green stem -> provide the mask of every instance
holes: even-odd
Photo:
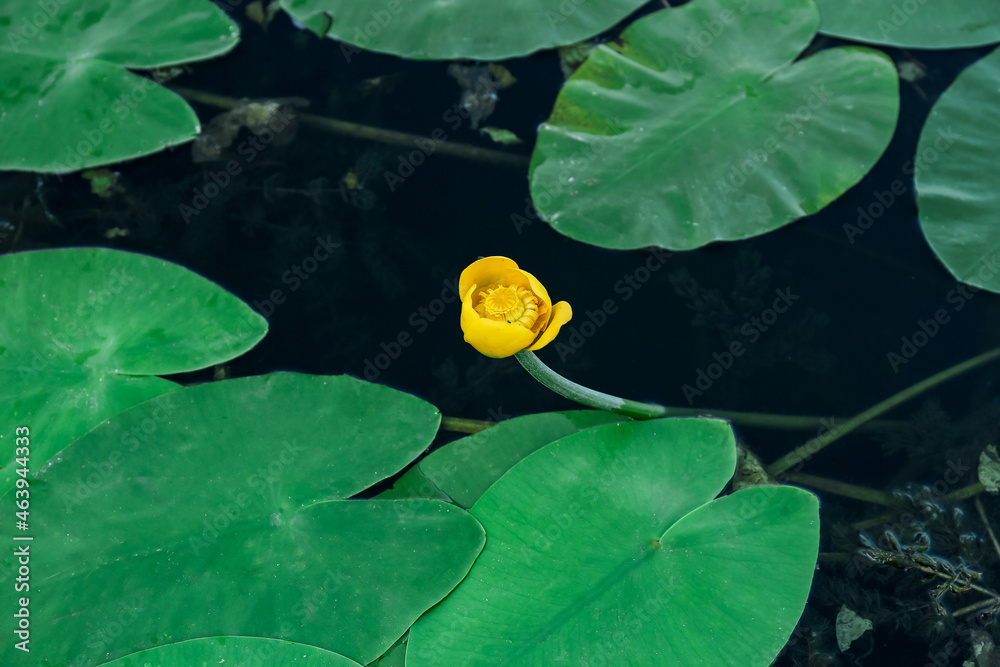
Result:
[[[1000,357],[1000,348],[996,348],[940,372],[900,392],[868,409],[819,437],[813,439],[789,453],[766,468],[766,472],[773,476],[779,475],[793,466],[815,455],[818,451],[846,435],[868,421],[882,414],[917,395],[978,366],[994,360]]]
[[[616,413],[636,419],[648,419],[666,416],[669,410],[662,406],[633,401],[595,391],[564,378],[542,363],[533,352],[523,350],[515,354],[517,359],[528,372],[543,385],[555,392],[569,399],[590,407]]]
[[[476,433],[490,427],[497,422],[479,420],[475,420],[443,416],[440,427],[443,430],[471,434]]]
[[[786,473],[785,481],[801,485],[855,499],[885,506],[892,506],[892,496],[885,492],[822,477],[801,473]]]
[[[741,426],[765,428],[780,430],[812,430],[822,427],[829,428],[830,424],[840,420],[829,417],[804,416],[720,410],[712,408],[691,408],[665,407],[664,416],[675,417],[712,417],[726,420]],[[441,430],[470,434],[484,430],[496,424],[496,421],[476,420],[443,416],[441,424]],[[899,428],[904,422],[889,420],[873,420],[861,426],[858,430],[890,430]]]
[[[425,142],[434,146],[434,152],[470,160],[481,161],[524,170],[529,164],[529,156],[483,148],[476,146],[445,141],[436,141],[432,138],[373,127],[311,114],[296,112],[295,117],[300,123],[318,128],[325,131],[350,137],[412,148],[420,142]],[[169,86],[172,91],[191,101],[221,108],[232,109],[242,100],[178,86]]]
[[[819,427],[828,427],[835,420],[821,417],[760,413],[704,408],[669,407],[632,401],[595,391],[575,383],[559,375],[543,364],[532,352],[523,351],[514,355],[529,373],[545,386],[565,397],[587,406],[629,416],[638,419],[646,419],[660,417],[712,417],[727,420],[742,426],[793,430],[810,430]],[[475,429],[473,420],[456,420],[442,424],[442,428],[469,433],[487,428],[493,422],[483,422]],[[890,421],[876,420],[867,425],[873,428],[882,429],[896,428],[900,424]]]

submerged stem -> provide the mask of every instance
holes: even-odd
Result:
[[[432,138],[389,130],[311,114],[296,112],[295,118],[303,124],[313,126],[325,131],[360,139],[412,148],[415,142],[426,142],[434,147],[434,152],[446,154],[465,159],[492,163],[497,165],[523,169],[529,165],[528,156],[447,141],[436,141]],[[239,103],[240,99],[232,98],[183,87],[171,86],[171,90],[189,100],[199,103],[222,108],[232,109]]]
[[[813,439],[776,461],[766,468],[768,474],[775,476],[816,454],[819,450],[846,435],[868,421],[882,414],[917,395],[978,366],[994,360],[1000,357],[1000,347],[998,347],[951,367],[915,384],[866,410],[821,436]]]

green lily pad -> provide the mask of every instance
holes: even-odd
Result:
[[[407,394],[350,378],[280,374],[196,385],[140,403],[84,435],[30,479],[30,518],[31,554],[32,653],[38,663],[79,660],[86,665],[162,644],[205,636],[247,635],[299,641],[331,650],[364,664],[381,655],[425,610],[446,595],[467,572],[485,541],[482,528],[469,514],[451,504],[430,500],[343,500],[403,468],[426,448],[437,432],[441,414],[434,406]],[[0,552],[0,577],[12,577],[18,566],[13,548]],[[14,586],[2,586],[0,604],[17,608]],[[12,642],[0,647],[0,664],[12,664]],[[0,500],[13,508],[13,491]]]
[[[35,472],[65,446],[102,421],[139,402],[176,389],[178,385],[153,375],[187,372],[225,362],[249,350],[265,335],[268,323],[247,305],[215,284],[175,264],[147,256],[100,248],[33,251],[0,257],[0,300],[4,305],[4,315],[0,320],[0,409],[12,425],[28,427],[32,439],[30,470]],[[14,478],[14,448],[6,446],[0,456],[0,494],[11,488]]]
[[[609,29],[644,4],[644,0],[601,0],[594,2],[579,0],[498,0],[491,2],[472,0],[432,3],[409,0],[280,0],[281,7],[298,21],[321,36],[325,36],[347,43],[341,49],[348,58],[355,48],[384,52],[410,58],[447,59],[499,60],[582,41]]]
[[[407,655],[407,667],[500,665],[733,665],[767,667],[786,641],[804,608],[818,551],[818,499],[801,489],[777,486],[748,488],[713,501],[734,471],[736,456],[734,437],[726,422],[704,419],[666,419],[594,427],[548,445],[517,464],[481,497],[470,511],[488,531],[487,545],[464,581],[440,604],[423,616],[411,629]]]
[[[843,0],[815,0],[821,12],[820,32],[846,39],[896,47],[926,49],[964,48],[1000,42],[1000,5],[992,0],[952,0],[948,2],[929,2],[925,0],[870,0],[847,2]]]
[[[961,281],[995,292],[1000,292],[1000,232],[996,212],[1000,206],[1000,169],[996,157],[1000,149],[1000,122],[996,110],[1000,104],[1000,48],[964,70],[934,105],[920,136],[913,165],[922,230],[933,251],[952,274]]]
[[[209,637],[179,642],[143,651],[103,664],[103,667],[178,667],[182,665],[267,665],[277,667],[361,667],[358,663],[338,654],[309,645],[259,637],[226,636],[222,637]]]
[[[384,654],[374,661],[370,663],[371,667],[405,667],[405,661],[408,636],[408,632],[399,640]]]
[[[571,411],[533,414],[502,421],[487,429],[452,442],[431,453],[396,481],[392,489],[380,494],[379,498],[401,498],[418,497],[446,499],[464,508],[470,508],[485,491],[514,465],[536,450],[567,435],[595,426],[628,420],[618,415],[594,410]]]
[[[530,167],[530,186],[535,207],[554,229],[572,238],[608,248],[636,248],[654,245],[674,249],[696,248],[717,240],[738,240],[766,233],[823,208],[860,180],[879,158],[893,135],[898,107],[898,81],[892,61],[882,53],[858,47],[835,48],[795,61],[816,34],[819,17],[812,0],[695,0],[678,8],[656,12],[633,23],[621,35],[622,43],[597,46],[561,90],[550,118],[541,127]]]
[[[0,50],[0,169],[49,172],[64,172],[122,161],[152,153],[193,139],[201,129],[195,113],[182,98],[153,81],[125,69],[150,69],[213,57],[230,51],[239,41],[238,27],[219,9],[205,0],[178,0],[167,3],[150,0],[106,0],[96,4],[85,0],[50,0],[46,2],[8,2],[0,6],[0,30],[4,35]]]

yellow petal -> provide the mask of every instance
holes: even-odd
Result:
[[[562,325],[572,318],[572,310],[568,303],[561,302],[553,306],[547,291],[534,275],[520,269],[514,260],[499,255],[479,259],[464,270],[460,276],[459,289],[462,296],[462,312],[461,323],[466,341],[485,355],[499,358],[511,356],[523,349],[537,350],[546,345],[556,336]],[[531,330],[515,322],[505,322],[479,316],[473,305],[478,290],[497,284],[528,289],[538,298],[538,315]]]
[[[551,306],[551,300],[544,286],[536,279],[534,275],[526,271],[518,269],[518,272],[522,274],[527,278],[528,282],[527,286],[531,289],[531,291],[543,301]]]
[[[472,307],[472,297],[479,285],[471,284],[462,301],[461,326],[465,335],[465,340],[481,353],[494,358],[502,358],[511,356],[528,346],[536,336],[534,332],[518,324],[481,318]]]
[[[518,270],[518,265],[511,259],[500,256],[492,256],[479,259],[471,264],[462,272],[459,282],[459,293],[464,296],[472,285],[477,285],[485,287],[500,280],[509,269]]]
[[[551,316],[546,329],[530,347],[524,348],[530,351],[538,350],[545,346],[554,339],[563,325],[571,320],[572,316],[572,308],[568,302],[562,301],[555,304],[552,308]]]
[[[518,269],[518,273],[522,274],[528,280],[526,285],[539,299],[539,316],[534,330],[538,331],[544,324],[548,317],[548,313],[551,306],[551,300],[545,288],[531,273]]]

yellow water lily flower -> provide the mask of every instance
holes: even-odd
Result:
[[[462,272],[459,282],[459,290],[462,297],[461,325],[467,342],[484,355],[497,358],[509,357],[523,350],[537,350],[550,343],[563,325],[572,318],[572,308],[564,300],[553,305],[545,289],[532,274],[520,269],[514,261],[506,257],[494,256],[477,260]]]

